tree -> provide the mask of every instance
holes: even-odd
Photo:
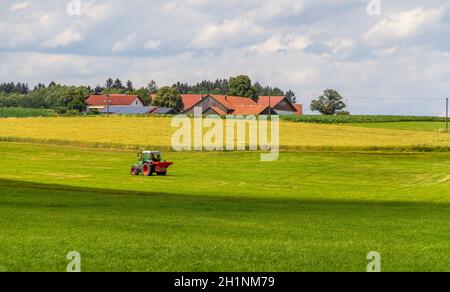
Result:
[[[122,81],[120,79],[116,79],[114,82],[113,86],[112,87],[116,89],[123,89],[124,87]]]
[[[120,89],[113,87],[111,88],[105,88],[101,93],[102,95],[113,94],[128,94],[126,89],[120,88],[122,89]]]
[[[70,86],[72,87],[67,87],[63,86],[61,94],[60,92],[60,97],[62,100],[64,106],[70,111],[74,111],[83,112],[86,108],[86,103],[85,98],[90,94],[90,90],[86,87],[80,86],[81,87]]]
[[[324,115],[334,115],[346,107],[345,103],[343,101],[343,97],[335,90],[331,89],[327,89],[322,96],[320,96],[317,100],[313,100],[310,107],[312,111],[318,111]]]
[[[285,96],[285,95],[284,91],[277,87],[273,88],[269,86],[267,86],[263,87],[259,82],[256,82],[253,86],[256,96]]]
[[[23,84],[19,82],[19,83],[16,84],[14,92],[16,93],[23,94],[27,94],[29,93],[29,89],[28,84],[23,83]]]
[[[178,82],[171,86],[175,88],[182,94],[216,94],[221,95],[219,94],[225,95],[229,94],[228,85],[228,79],[217,79],[214,81],[204,80],[195,84],[191,84]]]
[[[38,83],[38,85],[34,87],[34,90],[41,89],[46,87],[45,84],[41,83]]]
[[[175,88],[166,86],[159,89],[156,95],[156,98],[153,105],[158,106],[172,108],[179,110],[183,109],[183,104],[182,99],[177,89]]]
[[[97,85],[94,90],[94,94],[99,95],[105,90],[105,88],[99,85]]]
[[[254,91],[257,96],[263,96],[265,95],[265,91],[263,86],[258,82],[256,82],[253,86]]]
[[[112,88],[114,84],[114,82],[112,78],[110,78],[106,80],[105,87],[108,88]]]
[[[16,85],[14,82],[10,82],[8,83],[4,83],[0,84],[0,92],[2,92],[8,94],[14,93],[23,94],[27,94],[29,93],[29,89],[28,84],[18,82]]]
[[[138,95],[143,102],[145,106],[147,106],[151,104],[150,92],[149,92],[147,88],[142,87],[142,88],[136,90],[131,93],[137,95]]]
[[[251,99],[255,99],[257,98],[257,94],[255,90],[252,85],[251,79],[247,76],[243,75],[242,75],[235,77],[231,77],[229,83],[229,95],[239,96],[253,98]]]
[[[165,106],[177,109],[181,109],[183,105],[179,94],[201,94],[236,95],[250,97],[256,99],[258,95],[284,96],[283,91],[277,87],[263,86],[259,83],[251,86],[251,79],[247,76],[242,75],[228,79],[202,80],[193,84],[178,82],[173,85],[171,91],[166,88],[159,93],[158,87],[155,81],[150,81],[146,87],[138,88],[134,88],[133,84],[130,80],[124,85],[120,79],[115,80],[111,78],[107,79],[104,85],[100,85],[93,88],[86,86],[73,87],[62,85],[52,82],[47,86],[43,83],[39,83],[32,91],[25,82],[10,82],[0,83],[0,97],[4,106],[9,107],[38,108],[45,108],[57,110],[59,112],[64,113],[84,110],[84,99],[91,94],[129,94],[138,95],[144,102],[148,106],[151,102],[150,94],[160,93],[160,99],[157,101],[158,105]]]
[[[294,104],[297,102],[296,94],[291,90],[290,90],[286,93],[285,97],[286,95],[287,100]]]
[[[273,88],[271,88],[268,95],[275,96],[285,96],[285,95],[284,91],[277,87]]]
[[[131,92],[132,91],[134,91],[134,89],[132,81],[128,80],[126,84],[126,86],[127,90]]]
[[[158,90],[158,87],[155,81],[153,80],[152,80],[148,83],[147,88],[148,92],[151,94],[156,94]]]

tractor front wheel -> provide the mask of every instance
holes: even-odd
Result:
[[[143,165],[142,172],[144,176],[150,176],[152,175],[151,168],[150,164],[146,163]]]
[[[131,169],[131,175],[137,176],[138,174],[139,176],[139,172],[137,167],[135,166],[134,165]]]
[[[166,176],[167,174],[167,172],[161,172],[156,174],[159,176]]]

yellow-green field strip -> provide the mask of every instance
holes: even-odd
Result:
[[[41,118],[16,118],[0,119],[0,141],[42,144],[67,145],[82,147],[133,150],[156,148],[165,151],[172,151],[171,138],[178,129],[171,126],[171,118],[159,117],[126,117],[112,116],[110,117],[83,117],[63,118],[59,117]],[[434,152],[450,152],[450,134],[437,131],[423,131],[421,122],[414,124],[408,123],[409,130],[403,129],[404,123],[392,124],[387,125],[388,128],[370,128],[352,125],[339,125],[298,123],[282,121],[280,125],[280,150],[285,151],[393,151]],[[204,129],[204,134],[209,129]]]

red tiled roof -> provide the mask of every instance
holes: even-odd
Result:
[[[277,106],[279,103],[285,99],[285,96],[260,96],[258,102],[259,105],[265,106],[269,106],[269,99],[270,101],[270,105],[272,108]]]
[[[251,105],[255,105],[257,104],[254,100],[250,98],[234,96],[216,95],[211,95],[212,97],[218,101],[228,109],[231,110],[235,110],[237,106]]]
[[[185,111],[191,108],[196,104],[201,101],[202,97],[202,95],[200,94],[181,94],[182,99],[184,107],[184,111]]]
[[[227,112],[216,106],[211,107],[217,114],[224,115],[228,114],[237,115],[259,115],[269,108],[269,96],[260,96],[258,103],[250,98],[235,96],[199,94],[183,94],[181,95],[184,106],[184,111],[188,111],[198,104],[203,98],[210,96],[226,108],[228,112]],[[286,98],[283,96],[274,96],[270,98],[271,109],[275,107]],[[302,105],[292,105],[296,110],[297,116],[302,114]]]
[[[204,97],[210,96],[216,100],[220,103],[226,108],[231,111],[235,109],[235,106],[246,105],[258,105],[253,99],[249,98],[236,96],[216,95],[189,94],[183,94],[181,95],[183,102],[185,111],[191,108],[201,101]]]
[[[111,100],[110,106],[111,105],[131,105],[135,100],[140,98],[136,95],[116,94],[112,94],[108,97],[104,95],[95,95],[89,96],[86,100],[86,104],[89,106],[102,106],[107,105],[107,99]]]
[[[223,115],[221,116],[228,114],[219,107],[217,106],[212,106],[211,109],[212,109],[219,115]]]
[[[254,104],[256,105],[241,105],[235,106],[235,109],[233,113],[231,114],[236,115],[259,115],[265,111],[268,107],[269,106],[263,107],[265,106],[258,105]]]

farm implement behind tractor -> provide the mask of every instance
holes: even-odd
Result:
[[[151,176],[155,173],[160,176],[166,176],[168,168],[174,163],[170,162],[162,161],[161,152],[157,151],[144,151],[138,154],[138,162],[132,166],[131,171],[131,175],[138,175],[142,173],[145,176]]]

